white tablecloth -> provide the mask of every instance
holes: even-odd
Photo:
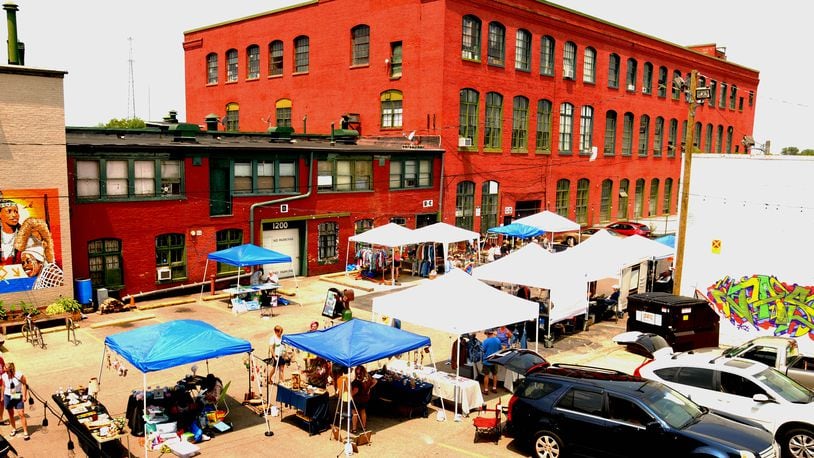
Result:
[[[508,371],[504,366],[498,365],[498,372],[497,377],[498,381],[503,381],[503,387],[510,392],[514,392],[514,383],[518,381],[521,377],[520,375],[512,371]],[[479,375],[482,374],[482,363],[477,363],[474,365],[475,369],[475,376],[477,379]]]
[[[435,370],[433,367],[427,366],[416,368],[408,367],[408,363],[403,360],[391,360],[386,364],[389,370],[425,380],[433,384],[433,395],[454,403],[457,392],[461,411],[466,414],[472,410],[480,407],[484,402],[479,382],[474,380]]]

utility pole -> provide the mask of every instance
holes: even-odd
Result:
[[[696,95],[697,83],[697,70],[692,70],[689,83],[689,102],[684,152],[683,163],[683,171],[681,181],[681,195],[679,213],[678,237],[676,247],[675,268],[673,274],[673,294],[680,295],[686,234],[686,228],[690,182],[692,155],[694,151],[695,111],[698,103]],[[673,84],[681,84],[683,90],[686,82],[673,81]]]

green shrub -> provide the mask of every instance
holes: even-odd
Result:
[[[61,297],[46,308],[45,313],[48,315],[56,315],[64,313],[68,313],[79,312],[82,310],[82,306],[75,299],[68,297]]]

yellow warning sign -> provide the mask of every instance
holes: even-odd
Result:
[[[720,254],[721,250],[721,240],[712,240],[711,246],[711,250],[713,254]]]

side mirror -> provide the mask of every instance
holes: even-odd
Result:
[[[647,432],[652,433],[660,433],[664,431],[662,426],[659,422],[655,421],[654,421],[647,423],[645,426]]]
[[[761,403],[771,402],[773,400],[766,395],[767,394],[761,393],[756,393],[758,394],[753,395],[752,399],[756,402]]]

